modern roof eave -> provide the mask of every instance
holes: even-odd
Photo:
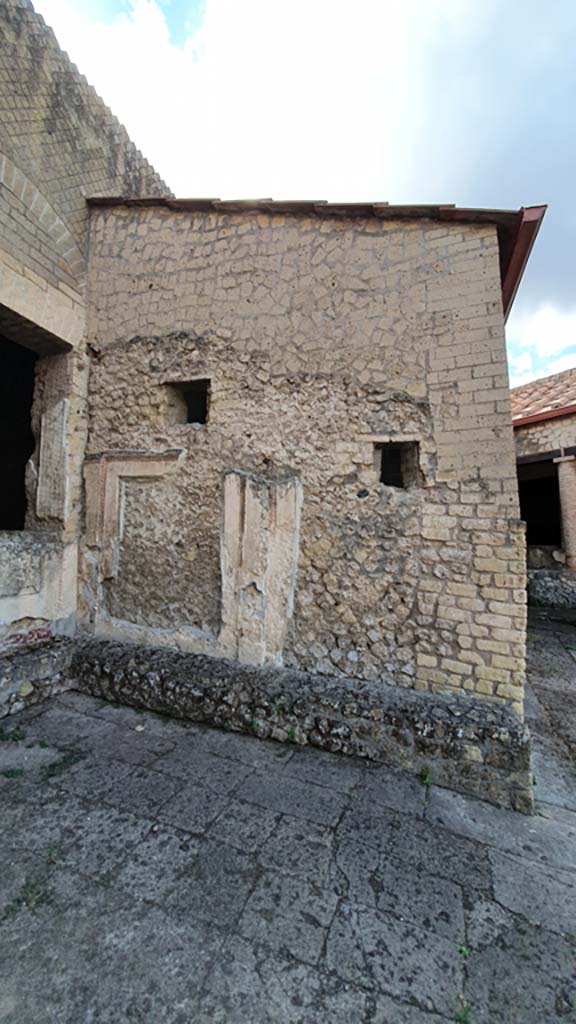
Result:
[[[500,270],[504,316],[508,316],[534,242],[547,207],[543,205],[512,210],[501,210],[474,208],[459,208],[452,205],[392,205],[385,202],[375,203],[338,203],[319,200],[273,200],[268,198],[251,200],[223,200],[214,198],[128,197],[93,196],[86,199],[90,207],[164,207],[174,211],[187,212],[262,213],[327,217],[358,218],[374,217],[382,220],[423,219],[455,223],[492,224],[497,228],[500,254]]]
[[[501,262],[502,292],[504,316],[505,321],[509,314],[533,246],[547,208],[546,205],[523,208],[519,211],[519,223],[508,254],[502,253],[502,242],[501,245]]]
[[[512,419],[512,424],[514,429],[535,423],[559,417],[565,417],[576,414],[576,404],[572,404],[563,407],[550,409],[539,413],[530,414],[525,416],[520,416]]]

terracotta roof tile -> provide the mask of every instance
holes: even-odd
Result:
[[[571,407],[565,414],[576,413],[576,367],[557,374],[542,378],[511,389],[512,417],[513,423],[535,417],[543,419],[559,415],[561,410]]]

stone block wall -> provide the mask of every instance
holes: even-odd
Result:
[[[493,225],[269,213],[195,212],[119,206],[92,209],[88,338],[92,355],[88,453],[103,464],[115,456],[133,463],[123,479],[117,513],[112,517],[114,572],[103,571],[107,557],[98,538],[85,544],[80,592],[85,625],[102,635],[166,644],[213,655],[227,655],[222,620],[222,531],[225,475],[235,471],[271,480],[285,473],[299,479],[302,491],[296,588],[282,655],[286,667],[368,681],[386,675],[401,687],[470,695],[510,705],[521,713],[524,676],[525,584],[524,534],[519,516],[504,339],[497,237]],[[174,390],[191,380],[210,380],[208,419],[204,425],[173,422]],[[418,447],[410,485],[404,489],[380,483],[381,447],[392,441]],[[163,476],[139,477],[141,459],[178,451],[177,465]],[[92,475],[90,504],[107,499]]]
[[[28,0],[4,0],[0,8],[0,183],[0,238],[2,247],[23,265],[66,295],[66,287],[77,290],[86,264],[86,196],[99,194],[148,195],[170,194],[168,188],[130,140],[126,132],[59,46],[53,33]]]
[[[76,564],[81,492],[81,472],[86,436],[86,402],[88,367],[85,348],[85,291],[88,216],[85,196],[96,193],[167,194],[167,187],[140,154],[120,124],[58,46],[55,36],[27,0],[4,0],[0,6],[0,346],[4,339],[32,348],[37,354],[32,425],[36,445],[27,467],[27,510],[25,530],[0,541],[0,647],[40,630],[74,630],[75,586],[70,584],[71,566]],[[43,566],[34,600],[29,592],[4,594],[28,558],[29,546],[44,545]]]

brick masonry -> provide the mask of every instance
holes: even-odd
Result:
[[[27,0],[3,0],[0,13],[0,177],[0,236],[3,248],[31,270],[58,289],[65,285],[77,290],[85,269],[87,216],[85,197],[100,194],[152,195],[169,194],[168,188],[130,140],[125,130],[59,46],[54,35]]]

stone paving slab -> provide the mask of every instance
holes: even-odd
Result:
[[[544,706],[550,729],[556,737],[562,741],[571,755],[573,762],[576,755],[576,694],[565,690],[548,687],[537,690],[541,700]]]
[[[283,774],[274,775],[269,772],[254,774],[241,785],[237,792],[241,798],[279,813],[285,813],[321,824],[332,825],[340,818],[345,806],[345,802],[341,794],[327,788],[303,782],[297,782]]]
[[[571,934],[575,929],[576,907],[576,873],[542,866],[494,850],[489,853],[493,871],[494,896],[500,905],[523,916],[531,923],[561,934]]]
[[[231,847],[207,840],[200,848],[197,855],[186,868],[178,872],[177,883],[164,901],[164,905],[186,913],[195,918],[227,928],[237,922],[259,876],[259,868],[253,857]]]
[[[142,901],[164,905],[164,898],[174,890],[178,890],[180,879],[188,874],[197,860],[201,847],[199,840],[188,833],[165,825],[152,824],[152,828],[146,820],[146,832],[140,842],[128,851],[108,881],[111,886],[119,889],[131,897],[135,902]]]
[[[430,786],[403,773],[334,756],[178,722],[69,693],[2,723],[16,738],[0,740],[0,821],[0,1024],[382,1024],[568,1024],[576,1022],[576,815],[572,809],[570,748],[553,730],[549,694],[570,696],[567,660],[561,657],[559,689],[534,677],[530,719],[538,729],[544,766],[538,816],[528,818]],[[546,672],[567,634],[550,629],[537,636],[536,663]]]
[[[259,861],[266,868],[305,879],[319,886],[331,889],[336,882],[341,881],[334,855],[334,831],[327,826],[320,825],[302,818],[295,818],[288,815],[282,815],[274,831],[263,843],[259,851]]]
[[[466,997],[473,1010],[473,1024],[493,1024],[497,1021],[512,1022],[572,1022],[576,1019],[576,1005],[574,987],[574,942],[548,931],[535,928],[520,917],[509,917],[485,946],[472,952],[466,963]]]
[[[327,933],[338,905],[340,893],[337,885],[326,884],[322,886],[299,877],[292,877],[265,871],[261,875],[243,910],[239,923],[239,931],[247,939],[264,944],[268,950],[290,955],[302,962],[312,965],[318,964],[323,951]]]
[[[429,933],[408,922],[399,920],[394,916],[343,901],[339,907],[328,936],[326,955],[327,966],[345,981],[378,992],[384,993],[401,1001],[412,1001],[421,1009],[446,1015],[455,1014],[463,984],[463,967],[455,944],[438,934],[430,944]]]
[[[281,819],[281,816],[256,805],[237,800],[231,800],[226,802],[222,810],[209,826],[209,833],[210,837],[249,853],[253,853],[259,850],[276,828]]]
[[[283,772],[286,776],[300,780],[304,783],[312,783],[346,794],[358,787],[365,775],[365,764],[351,757],[344,758],[340,756],[311,748],[305,748],[286,762]]]
[[[365,773],[362,784],[358,787],[357,794],[359,800],[369,803],[373,802],[403,813],[417,817],[423,817],[427,798],[427,791],[418,778],[402,773],[390,771],[388,767],[371,766],[369,771]]]
[[[534,779],[534,794],[537,802],[544,802],[568,809],[576,812],[576,767],[573,768],[567,754],[565,744],[550,730],[543,734],[533,737],[532,748],[532,768]]]
[[[160,821],[166,822],[185,831],[195,834],[202,834],[206,832],[214,820],[222,814],[230,803],[228,792],[219,795],[201,785],[191,784],[183,784],[179,779],[177,791],[159,808],[156,815]]]
[[[204,787],[215,792],[231,792],[239,787],[244,778],[253,773],[253,766],[216,755],[202,746],[198,746],[192,737],[192,742],[185,741],[181,743],[169,753],[155,759],[153,765],[154,770]]]
[[[552,807],[548,808],[546,818],[540,815],[524,816],[453,792],[432,787],[428,809],[429,820],[445,827],[451,832],[462,835],[501,850],[513,853],[530,861],[543,862],[555,867],[576,869],[576,814],[568,810]]]

